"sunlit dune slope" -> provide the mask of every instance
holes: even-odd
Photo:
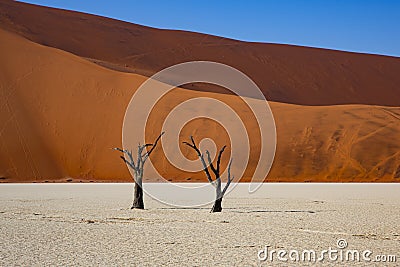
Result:
[[[4,182],[49,181],[91,181],[131,181],[129,173],[115,151],[109,149],[121,145],[122,123],[125,110],[132,95],[146,78],[140,75],[117,72],[99,66],[67,52],[37,44],[5,31],[0,30],[0,178]],[[270,102],[276,120],[278,141],[276,158],[268,181],[398,181],[400,174],[400,153],[399,126],[400,108],[360,105],[327,106],[311,107]],[[258,145],[256,125],[248,109],[237,96],[208,92],[200,92],[176,88],[161,101],[149,120],[147,141],[153,140],[159,132],[160,123],[172,106],[190,98],[202,96],[216,98],[232,106],[244,121],[249,130],[251,150],[249,166],[242,181],[248,181],[257,162]],[[182,139],[193,133],[197,138],[207,137],[214,139],[218,146],[228,143],[226,134],[220,127],[205,119],[198,119],[183,129],[181,135]],[[203,173],[187,173],[177,170],[167,162],[160,149],[151,158],[163,176],[174,181],[206,181]],[[189,158],[194,158],[188,149],[182,147],[182,152]],[[206,108],[198,105],[194,113]],[[228,155],[223,160],[223,166],[226,166]],[[166,146],[176,144],[162,144]]]

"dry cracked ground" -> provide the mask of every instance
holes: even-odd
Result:
[[[146,196],[146,210],[129,210],[132,188],[132,184],[9,184],[0,186],[0,241],[1,245],[0,266],[46,266],[50,265],[77,266],[261,266],[313,265],[309,262],[282,262],[277,259],[262,261],[258,259],[258,252],[268,246],[270,250],[312,249],[318,252],[330,247],[337,248],[337,240],[345,239],[349,249],[370,250],[376,255],[397,255],[397,264],[400,262],[400,189],[398,184],[266,184],[253,195],[247,194],[245,184],[238,185],[224,200],[222,213],[209,213],[210,205],[194,208],[183,208],[168,206]],[[318,262],[317,266],[343,265],[376,266],[378,262],[334,262],[327,259],[323,262]],[[396,263],[386,263],[387,266],[395,266]],[[171,194],[171,199],[177,198],[176,194]]]

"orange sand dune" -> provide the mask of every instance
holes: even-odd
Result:
[[[352,53],[294,46],[243,42],[202,34],[182,31],[160,30],[97,16],[74,12],[36,6],[12,1],[0,0],[0,28],[16,33],[40,44],[61,49],[91,60],[109,68],[142,74],[146,76],[177,63],[194,60],[206,60],[225,63],[242,71],[251,77],[262,90],[267,99],[272,101],[305,105],[368,104],[386,106],[400,106],[400,58]],[[227,92],[214,86],[194,85],[187,88],[205,91]]]
[[[0,30],[0,176],[3,182],[54,181],[131,181],[127,168],[110,148],[121,145],[122,122],[126,107],[133,93],[146,78],[140,75],[113,71],[102,67],[67,52],[34,43],[14,34]],[[360,105],[326,106],[310,107],[272,102],[271,106],[276,120],[278,141],[276,158],[268,180],[273,181],[400,181],[400,142],[398,135],[400,128],[400,108]],[[205,96],[219,99],[234,107],[249,129],[253,129],[255,125],[246,107],[237,96],[207,92],[199,92],[183,89],[175,89],[159,103],[148,124],[155,131],[146,138],[150,141],[158,134],[157,127],[172,105],[192,97]],[[185,139],[190,133],[200,137],[206,136],[215,140],[218,146],[227,143],[227,135],[211,122],[204,119],[199,119],[183,129],[181,137]],[[164,176],[175,181],[186,181],[189,176],[192,181],[206,181],[203,173],[187,173],[177,170],[167,162],[162,153],[154,153],[152,160]],[[255,166],[258,150],[257,131],[250,130],[251,146],[250,163],[242,181],[248,181]],[[190,158],[194,157],[186,147],[181,150]],[[197,110],[206,108],[198,105]],[[225,158],[222,166],[227,166]]]

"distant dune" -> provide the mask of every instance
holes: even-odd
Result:
[[[156,29],[111,19],[81,13],[42,7],[11,1],[0,0],[0,27],[40,44],[61,49],[108,67],[129,72],[133,72],[147,76],[173,64],[195,60],[208,60],[227,64],[240,70],[250,76],[262,90],[268,100],[272,101],[305,105],[368,104],[390,106],[400,106],[400,62],[399,58],[343,52],[295,46],[244,42],[202,34],[182,31]],[[196,86],[188,87],[205,91],[221,90],[212,86]]]
[[[293,46],[249,43],[194,33],[160,30],[80,13],[46,8],[10,1],[0,1],[0,182],[89,181],[131,181],[127,168],[110,148],[121,145],[122,124],[124,113],[130,98],[147,76],[162,68],[175,63],[191,60],[211,60],[229,64],[241,70],[253,78],[262,89],[270,103],[276,121],[278,141],[275,162],[266,181],[299,182],[400,182],[400,58],[359,54]],[[227,94],[218,88],[201,85],[188,87],[199,90],[176,88],[160,102],[148,125],[154,132],[147,137],[150,142],[159,132],[162,120],[174,105],[186,99],[203,96],[216,98],[234,107],[250,130],[256,127],[247,108],[237,96]],[[181,137],[186,139],[189,134],[213,139],[219,146],[228,143],[227,136],[209,120],[198,119],[183,129]],[[173,181],[206,181],[203,172],[193,174],[180,171],[168,163],[162,153],[155,153],[153,159],[161,174]],[[249,164],[242,181],[249,181],[257,162],[259,148],[258,131],[250,131],[251,151]],[[182,147],[182,151],[190,158],[189,150]],[[207,108],[199,105],[196,112]]]

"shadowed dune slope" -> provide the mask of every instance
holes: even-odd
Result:
[[[146,77],[135,74],[117,72],[97,65],[67,52],[34,43],[14,34],[0,30],[0,175],[2,182],[51,181],[90,181],[131,181],[127,168],[110,148],[121,145],[121,130],[124,113],[131,96]],[[268,181],[386,181],[391,182],[400,180],[400,147],[399,130],[400,108],[360,105],[326,106],[311,107],[271,102],[277,126],[278,141],[276,158]],[[208,92],[175,89],[159,103],[156,111],[152,114],[148,124],[150,130],[147,139],[151,142],[159,132],[160,123],[173,105],[190,98],[202,96],[215,98],[225,102],[234,109],[244,121],[248,129],[254,129],[256,125],[246,107],[237,96]],[[198,119],[182,130],[182,139],[191,134],[214,139],[219,147],[227,142],[227,137],[219,127],[204,119]],[[187,173],[177,170],[167,162],[162,153],[154,153],[152,160],[163,176],[174,181],[206,181],[203,173]],[[257,162],[258,144],[257,131],[249,130],[251,149],[250,162],[242,181],[248,181]],[[194,158],[186,147],[181,150],[189,158]],[[201,105],[196,107],[195,112],[208,108]],[[226,166],[226,156],[222,163]],[[146,181],[153,181],[150,176]]]
[[[0,27],[40,44],[61,49],[91,60],[106,67],[149,76],[159,70],[177,63],[195,60],[209,60],[227,64],[240,70],[250,76],[262,90],[267,99],[272,101],[305,105],[368,104],[386,106],[400,106],[400,58],[352,53],[312,48],[285,45],[243,42],[209,35],[183,31],[163,30],[151,28],[102,17],[75,12],[36,6],[12,1],[0,0]],[[187,88],[205,91],[227,92],[225,90],[212,86],[194,85]]]

